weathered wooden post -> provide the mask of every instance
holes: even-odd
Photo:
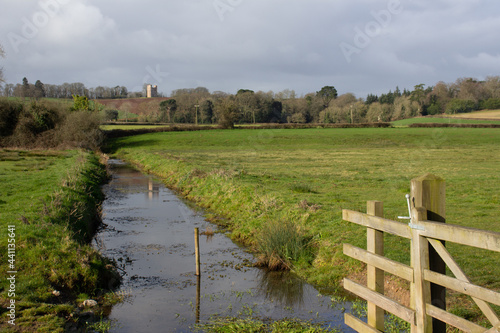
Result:
[[[383,256],[384,254],[384,237],[383,232],[371,228],[367,228],[367,251],[371,252],[371,253]],[[384,271],[368,264],[367,267],[367,287],[372,290],[378,292],[383,295],[384,293]],[[384,331],[384,310],[372,303],[368,301],[367,314],[368,324],[373,327],[381,331]],[[374,216],[383,217],[383,202],[379,201],[367,201],[367,214]]]
[[[414,281],[411,285],[411,306],[415,309],[416,317],[415,319],[416,325],[411,327],[411,333],[427,333],[431,331],[432,327],[432,319],[426,315],[426,304],[430,302],[431,298],[430,283],[424,280],[424,270],[429,268],[429,243],[425,237],[420,236],[418,225],[412,225],[411,262],[411,266],[413,267],[414,275]],[[427,220],[427,210],[422,207],[414,207],[410,214],[412,223],[418,223],[417,221]]]
[[[199,242],[199,228],[194,228],[195,240],[195,251],[196,269],[196,275],[199,276],[200,276],[200,261]]]
[[[441,178],[431,174],[427,174],[411,180],[411,204],[412,208],[416,208],[423,207],[426,211],[427,220],[438,222],[445,223],[445,181]],[[431,304],[446,311],[446,288],[442,286],[431,283],[430,289],[431,297]],[[446,265],[439,255],[432,246],[428,245],[429,259],[429,269],[442,274],[446,274]],[[435,333],[446,333],[446,325],[445,323],[433,318],[432,323],[432,331]],[[412,223],[417,223],[417,221],[412,221]]]

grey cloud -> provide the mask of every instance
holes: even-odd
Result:
[[[367,93],[382,93],[397,87],[410,89],[421,82],[431,86],[441,80],[448,82],[464,76],[483,78],[488,75],[498,75],[500,47],[495,36],[500,27],[500,2],[401,0],[341,2],[322,0],[298,1],[229,0],[155,1],[121,1],[73,0],[62,7],[37,34],[19,46],[19,52],[13,52],[8,33],[22,35],[24,19],[31,20],[36,13],[43,12],[39,4],[58,0],[24,1],[0,0],[0,7],[9,9],[0,22],[0,40],[7,52],[7,59],[0,60],[8,82],[17,83],[25,76],[32,81],[39,79],[47,83],[82,82],[89,87],[100,85],[125,85],[130,89],[141,86],[145,78],[155,80],[149,71],[158,68],[169,75],[158,82],[160,91],[168,94],[174,89],[202,85],[213,91],[235,92],[240,88],[278,91],[292,88],[300,94],[317,91],[324,85],[335,85],[340,93],[350,92],[364,98]],[[341,45],[351,45],[355,50],[348,59]]]

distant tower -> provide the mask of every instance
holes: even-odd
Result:
[[[157,85],[153,85],[149,84],[147,86],[147,98],[157,97],[158,96],[157,89]]]

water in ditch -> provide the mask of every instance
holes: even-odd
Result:
[[[343,324],[343,310],[350,307],[348,303],[332,302],[331,297],[321,295],[316,289],[290,274],[271,272],[249,265],[255,260],[245,249],[235,244],[223,233],[210,234],[210,230],[217,231],[217,227],[205,220],[201,211],[194,209],[155,179],[138,171],[118,160],[109,160],[113,179],[102,188],[106,196],[103,206],[103,221],[106,227],[96,235],[95,244],[104,255],[116,260],[124,277],[120,292],[126,295],[125,301],[114,306],[109,316],[113,326],[111,332],[191,332],[197,323],[206,323],[215,317],[252,317],[264,320],[275,320],[285,318],[296,318],[321,322],[327,327],[348,331],[353,331]],[[201,277],[195,275],[194,231],[196,227],[209,235],[200,235],[201,263]]]

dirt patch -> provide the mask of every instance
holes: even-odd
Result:
[[[386,274],[384,281],[384,295],[390,298],[407,307],[411,306],[410,305],[410,283],[405,280],[389,274]],[[368,285],[367,284],[367,272],[365,268],[363,271],[352,274],[348,278],[364,286]]]
[[[157,98],[141,98],[119,99],[101,99],[96,101],[99,103],[105,105],[107,109],[114,109],[126,112],[137,114],[149,114],[153,112],[157,112],[159,108],[161,102],[170,99],[165,97],[161,97]]]

